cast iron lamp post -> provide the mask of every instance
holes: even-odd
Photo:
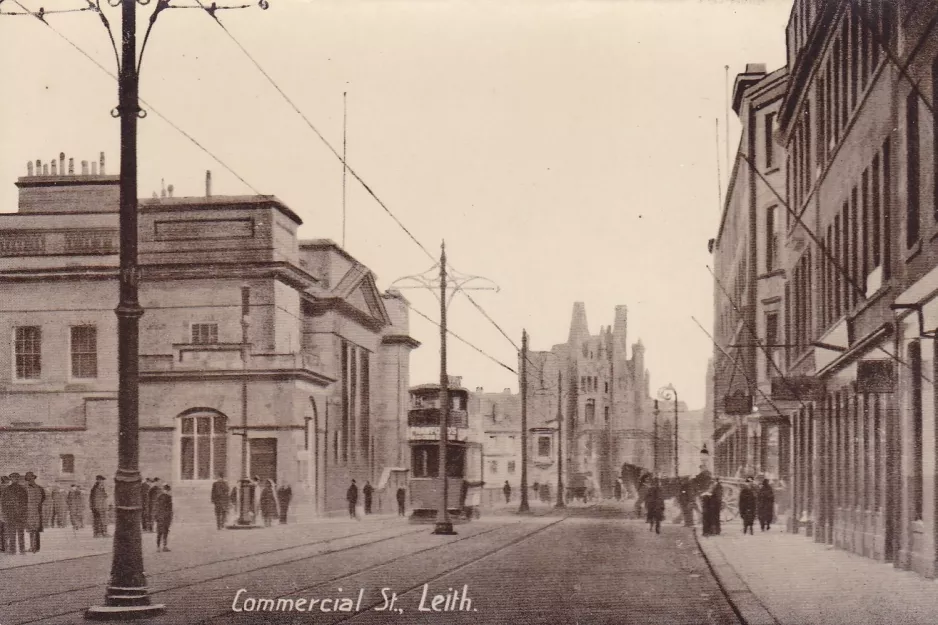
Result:
[[[667,401],[673,401],[674,411],[674,467],[675,477],[679,477],[679,447],[678,424],[678,395],[677,391],[673,385],[669,383],[668,385],[659,389],[657,394],[660,399]]]

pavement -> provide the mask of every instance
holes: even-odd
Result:
[[[765,533],[756,528],[753,536],[742,534],[740,521],[723,525],[721,535],[705,537],[696,532],[699,547],[741,621],[747,625],[879,625],[932,625],[938,621],[938,581],[925,579],[914,573],[894,568],[891,563],[885,563],[815,542],[802,534],[790,534],[777,525]]]

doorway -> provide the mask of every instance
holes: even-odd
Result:
[[[249,440],[250,448],[250,465],[251,477],[257,477],[262,481],[268,479],[273,480],[277,479],[277,438],[253,438]]]

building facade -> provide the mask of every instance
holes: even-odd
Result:
[[[733,92],[733,108],[739,118],[742,131],[717,236],[710,242],[714,260],[714,356],[707,375],[713,386],[708,402],[712,411],[714,470],[727,480],[759,475],[784,479],[788,478],[787,446],[790,435],[787,403],[772,396],[772,381],[783,373],[783,328],[792,320],[785,312],[787,250],[782,245],[785,227],[789,222],[785,192],[788,168],[783,147],[776,140],[777,121],[788,78],[786,67],[767,74],[764,64],[747,64],[746,71],[736,77]]]
[[[792,10],[787,39],[791,79],[780,117],[780,139],[790,146],[792,204],[804,221],[791,227],[788,240],[803,247],[798,261],[802,269],[793,279],[791,306],[804,317],[791,343],[809,343],[791,349],[787,357],[791,374],[811,381],[810,400],[794,414],[794,504],[804,522],[799,527],[815,539],[934,578],[938,551],[938,500],[936,496],[935,331],[938,321],[938,240],[934,107],[938,100],[938,41],[933,34],[937,7],[932,3],[873,1],[847,3],[797,3]]]
[[[567,343],[554,345],[550,351],[531,351],[527,365],[527,386],[529,395],[528,426],[536,435],[535,476],[541,475],[549,483],[556,478],[557,446],[562,447],[563,475],[586,474],[605,495],[610,494],[613,484],[625,465],[654,471],[654,419],[649,391],[649,375],[644,364],[644,347],[640,340],[632,345],[629,358],[627,338],[627,307],[616,306],[614,324],[594,335],[589,332],[584,304],[578,301],[574,306]],[[554,446],[547,448],[548,433],[553,433]]]
[[[409,336],[407,302],[397,293],[379,293],[372,272],[329,240],[299,241],[300,217],[273,196],[217,196],[174,198],[171,194],[139,203],[140,302],[145,311],[139,326],[140,466],[143,477],[159,476],[173,485],[180,518],[212,517],[207,503],[210,484],[220,474],[233,483],[243,474],[291,484],[298,507],[305,513],[322,514],[342,508],[349,479],[377,481],[387,467],[400,467],[404,461],[409,352],[419,344]],[[33,470],[43,482],[90,483],[96,474],[113,475],[117,464],[117,336],[114,310],[118,297],[118,177],[105,175],[103,154],[99,170],[66,168],[64,153],[57,163],[29,165],[28,175],[19,179],[19,211],[0,214],[0,327],[11,340],[0,356],[0,472]]]

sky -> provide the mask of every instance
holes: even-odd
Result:
[[[172,183],[176,196],[204,195],[205,170],[211,170],[213,195],[274,194],[303,218],[300,237],[343,240],[343,165],[315,131],[342,154],[345,92],[347,163],[432,256],[445,239],[449,263],[461,273],[487,277],[501,290],[470,293],[512,343],[462,295],[455,296],[448,313],[450,329],[489,355],[452,339],[448,342],[449,372],[470,388],[517,389],[517,353],[523,328],[529,332],[531,350],[545,350],[566,340],[574,301],[584,301],[591,332],[612,324],[615,305],[629,306],[629,343],[642,339],[653,390],[671,382],[691,408],[704,406],[706,365],[713,345],[691,318],[712,329],[713,290],[707,241],[716,234],[727,175],[726,144],[735,152],[740,126],[731,110],[726,129],[726,65],[731,80],[750,63],[766,63],[769,72],[785,63],[785,28],[792,0],[475,0],[270,0],[271,7],[217,12],[224,29],[202,10],[166,10],[158,18],[145,52],[140,91],[149,115],[139,123],[139,193],[144,198]],[[117,103],[116,81],[82,53],[113,73],[115,61],[105,29],[93,12],[48,15],[49,26],[28,16],[0,16],[0,58],[5,59],[0,122],[0,212],[16,211],[16,178],[25,175],[27,160],[50,160],[62,152],[80,162],[106,154],[109,174],[118,171],[119,125],[109,112]],[[422,273],[435,263],[350,174],[345,185],[345,248],[374,271],[382,291],[403,276]],[[412,384],[439,380],[439,329],[413,313],[410,333],[423,344],[411,357]],[[405,294],[417,310],[439,321],[439,305],[431,293],[408,289]],[[85,6],[84,0],[20,0],[24,7],[50,10]],[[139,43],[154,5],[138,6]],[[114,29],[120,26],[120,10],[102,5]],[[241,47],[259,64],[301,113],[274,88]],[[2,11],[20,10],[11,0]]]

